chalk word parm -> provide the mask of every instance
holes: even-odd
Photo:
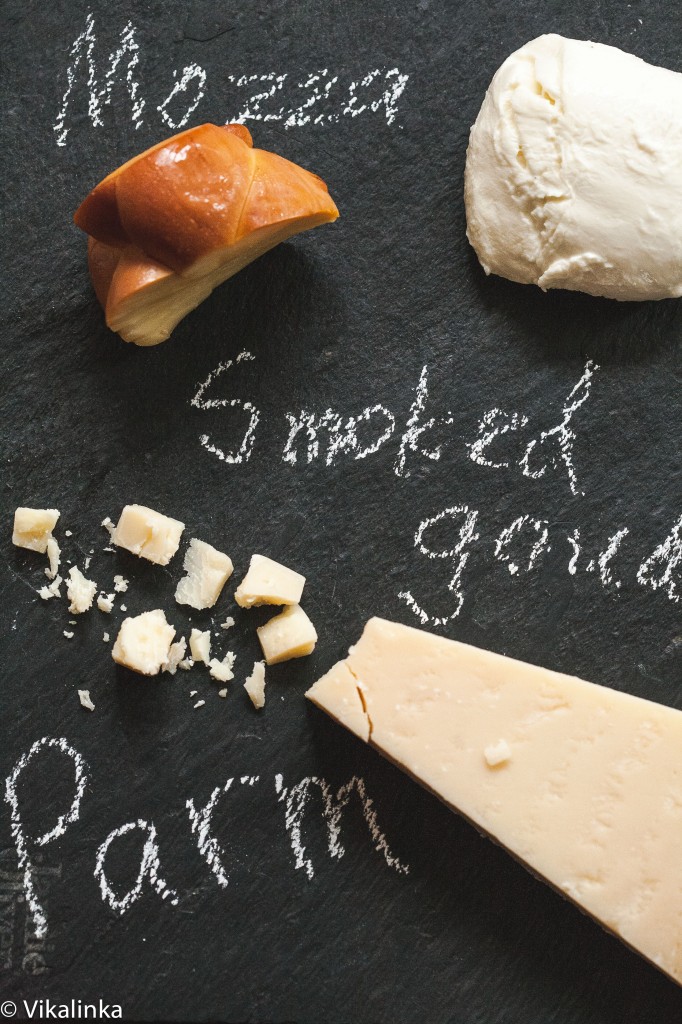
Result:
[[[355,79],[326,68],[313,70],[299,78],[284,72],[271,71],[263,73],[221,76],[220,90],[226,96],[225,121],[244,123],[251,121],[278,122],[286,129],[311,125],[336,124],[343,118],[355,118],[362,115],[382,112],[388,125],[396,124],[399,102],[410,78],[397,68],[384,66],[368,70]],[[195,61],[172,71],[165,97],[155,107],[145,98],[141,84],[142,52],[135,25],[129,21],[120,32],[118,48],[109,54],[108,61],[100,54],[95,34],[95,19],[91,12],[86,15],[85,27],[70,46],[63,96],[53,128],[58,146],[66,146],[69,133],[68,119],[75,103],[87,97],[87,113],[93,128],[104,126],[105,109],[111,105],[116,95],[126,94],[132,123],[137,130],[150,115],[174,132],[184,128],[205,97],[208,87],[208,72]]]
[[[536,570],[553,545],[565,546],[568,574],[575,575],[579,568],[588,573],[594,573],[604,588],[619,590],[622,584],[613,563],[630,531],[626,526],[617,530],[604,542],[602,550],[588,560],[581,550],[580,531],[577,527],[567,534],[564,527],[526,514],[519,516],[489,541],[481,540],[479,511],[466,505],[454,505],[422,520],[414,536],[414,546],[421,555],[429,559],[441,561],[447,566],[450,577],[446,585],[449,607],[445,613],[433,613],[420,604],[410,589],[405,589],[396,596],[412,610],[423,626],[437,627],[446,625],[459,615],[465,603],[465,570],[473,555],[485,557],[492,548],[492,558],[506,568],[512,578],[519,579]],[[679,588],[682,583],[682,515],[673,525],[668,535],[644,558],[636,571],[636,582],[652,590],[662,590],[671,601],[679,602],[681,596]],[[451,546],[434,548],[428,534],[435,526],[440,530],[450,528],[452,536]]]
[[[321,412],[307,408],[285,413],[286,429],[281,458],[289,466],[318,462],[330,466],[342,458],[361,460],[375,454],[395,437],[398,445],[392,468],[398,477],[410,477],[410,462],[418,457],[439,461],[448,442],[448,435],[455,422],[452,412],[440,417],[428,413],[429,366],[423,365],[405,422],[399,426],[397,416],[383,404],[376,403],[353,415],[331,408]],[[548,470],[565,476],[572,495],[581,495],[573,459],[573,447],[576,436],[572,421],[590,396],[593,376],[599,367],[588,359],[581,377],[557,410],[550,412],[554,426],[542,431],[527,416],[495,408],[485,413],[478,425],[478,436],[466,446],[469,458],[480,466],[495,469],[511,468],[532,479],[544,477]],[[237,465],[248,461],[253,453],[262,412],[248,399],[214,397],[216,381],[229,371],[256,359],[249,351],[242,351],[235,359],[222,362],[199,385],[189,404],[201,411],[224,409],[240,410],[248,416],[248,423],[240,438],[229,448],[207,434],[200,435],[201,446],[225,463]],[[499,453],[500,439],[509,443],[511,433],[517,441],[518,450],[512,459]]]
[[[36,884],[37,870],[34,864],[36,849],[58,841],[79,821],[82,799],[92,783],[92,772],[81,754],[63,737],[42,737],[21,755],[5,781],[5,801],[10,807],[10,824],[25,896],[36,937],[44,940],[48,930],[48,917]],[[392,853],[363,779],[355,775],[335,792],[326,780],[317,776],[309,776],[288,787],[281,773],[276,773],[272,791],[275,804],[283,804],[283,825],[294,859],[294,869],[302,869],[310,881],[314,876],[313,860],[305,845],[304,819],[314,794],[319,797],[330,859],[340,860],[345,853],[341,830],[343,812],[353,798],[357,799],[374,848],[388,867],[402,875],[409,873],[409,866]],[[154,893],[171,907],[179,904],[181,896],[164,877],[159,836],[153,821],[138,818],[114,827],[97,847],[94,863],[94,877],[102,899],[117,914],[122,915],[136,902],[148,893]],[[68,769],[74,776],[73,801],[51,827],[39,836],[28,836],[24,825],[20,796],[20,778],[29,764],[49,750],[58,751],[70,762]],[[214,789],[205,804],[190,797],[186,801],[189,834],[194,838],[198,851],[219,887],[226,888],[230,882],[226,855],[212,831],[219,803],[225,804],[237,787],[253,787],[261,784],[260,776],[244,775],[232,777]],[[119,838],[132,832],[138,837],[140,850],[136,876],[126,891],[118,891],[107,876],[107,856]]]

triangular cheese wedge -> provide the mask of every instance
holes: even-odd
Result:
[[[682,711],[404,626],[376,618],[368,621],[361,640],[306,693],[313,702],[405,770],[661,970],[682,984]]]

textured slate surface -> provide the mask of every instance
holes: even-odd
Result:
[[[679,12],[673,2],[475,3],[216,3],[38,4],[6,0],[2,32],[4,253],[1,422],[3,551],[0,590],[3,732],[0,777],[42,736],[65,737],[91,770],[79,818],[59,841],[31,851],[49,924],[44,944],[30,938],[7,805],[0,816],[0,987],[5,1001],[95,999],[121,1004],[127,1019],[465,1024],[666,1024],[682,1017],[681,992],[401,774],[303,702],[304,689],[348,648],[371,613],[418,624],[400,593],[408,590],[433,619],[456,609],[452,558],[426,558],[413,544],[419,524],[447,509],[477,510],[476,539],[461,575],[462,609],[440,632],[681,708],[680,565],[657,590],[636,581],[639,569],[680,517],[680,303],[620,305],[576,295],[550,295],[484,277],[466,242],[461,188],[467,135],[491,75],[510,50],[543,31],[599,39],[679,71]],[[325,178],[343,214],[339,222],[284,245],[226,284],[155,350],[137,350],[106,331],[87,279],[84,238],[71,226],[71,212],[92,185],[122,160],[169,133],[157,109],[192,62],[206,71],[206,90],[189,123],[234,118],[251,92],[227,78],[276,72],[297,83],[321,68],[339,77],[340,98],[372,69],[397,67],[410,77],[391,125],[381,110],[286,130],[282,120],[251,123],[257,143],[305,164]],[[58,506],[64,555],[79,562],[94,548],[90,574],[107,590],[116,571],[132,580],[124,601],[133,614],[161,603],[180,630],[190,619],[171,602],[180,559],[165,570],[105,551],[101,520],[134,500],[185,520],[189,533],[226,547],[241,574],[253,550],[264,550],[307,573],[306,605],[321,635],[314,657],[271,671],[265,712],[255,715],[239,686],[258,652],[253,625],[266,616],[244,612],[220,644],[237,652],[237,677],[225,702],[200,673],[145,683],[114,667],[101,632],[114,632],[122,613],[86,615],[69,641],[66,603],[37,599],[44,561],[9,545],[10,517],[16,504]],[[296,867],[275,785],[278,772],[288,787],[313,774],[337,789],[355,775],[362,777],[393,852],[411,867],[407,878],[390,869],[371,845],[359,808],[351,802],[340,826],[345,856],[330,859],[317,797],[310,802],[303,837],[315,877]],[[94,874],[96,850],[113,829],[140,818],[155,824],[163,877],[180,897],[174,908],[150,890],[120,917],[101,898]],[[144,124],[135,131],[120,74],[98,128],[90,124],[82,67],[68,108],[66,146],[55,144],[71,44],[84,29],[92,10],[99,84],[128,20],[136,30]],[[343,451],[327,466],[324,437],[316,460],[283,461],[289,414],[337,409],[345,419],[379,403],[394,413],[395,435],[364,460]],[[42,753],[20,779],[21,814],[28,837],[47,832],[72,799],[73,773],[66,757]],[[589,358],[598,364],[589,398],[572,419],[576,495],[562,461],[534,480],[518,466],[529,440],[554,427]],[[200,410],[190,402],[211,371],[244,350],[256,357],[216,378],[209,396],[251,401],[261,413],[249,462],[230,466],[200,444],[202,434],[223,451],[238,445],[247,421],[243,408]],[[221,889],[191,835],[186,799],[201,805],[232,776],[237,780],[216,809],[213,832],[223,848],[231,883]],[[509,468],[486,468],[468,458],[483,413],[496,407],[528,416],[528,428],[503,435],[489,451]],[[527,572],[533,530],[518,538],[518,574],[493,555],[499,532],[523,515],[549,524],[551,549]],[[428,395],[418,448],[442,447],[439,461],[410,450],[399,476],[399,449],[423,366],[428,368]],[[140,831],[119,839],[106,864],[119,894],[134,885],[140,861]],[[423,535],[431,552],[453,550],[465,513],[451,511]],[[597,563],[610,538],[629,529],[609,567]],[[92,716],[79,707],[75,690],[87,685],[98,708]],[[576,529],[582,549],[573,573],[567,570]],[[195,613],[194,626],[223,619]],[[343,109],[330,91],[325,112]],[[189,689],[208,702],[195,712]],[[217,611],[234,612],[226,596]]]

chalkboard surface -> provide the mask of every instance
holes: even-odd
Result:
[[[681,991],[402,774],[303,700],[303,692],[357,639],[368,616],[378,614],[682,708],[681,302],[620,304],[486,279],[465,239],[462,181],[468,132],[494,70],[511,51],[543,31],[603,41],[680,72],[680,12],[674,0],[488,3],[181,0],[89,4],[6,0],[2,13],[4,260],[1,421],[3,550],[0,603],[3,727],[0,776],[8,779],[0,824],[0,976],[2,1013],[22,1018],[54,1004],[119,1006],[125,1019],[460,1024],[664,1024],[682,1019]],[[186,125],[239,119],[248,124],[258,145],[302,163],[327,181],[342,218],[274,250],[220,288],[158,348],[137,349],[107,331],[87,277],[84,236],[72,226],[72,212],[94,183],[125,159]],[[185,521],[188,532],[230,552],[238,581],[254,550],[276,557],[307,575],[305,605],[321,637],[312,657],[269,670],[266,708],[256,714],[241,686],[259,652],[254,628],[268,613],[235,609],[231,586],[213,612],[188,614],[172,600],[181,554],[165,570],[108,547],[101,521],[135,501]],[[202,669],[147,681],[113,665],[103,633],[116,634],[124,603],[129,614],[161,606],[178,630],[211,627],[216,651],[236,653],[236,677],[224,699]],[[62,552],[109,592],[116,573],[131,581],[110,616],[94,610],[73,624],[65,600],[40,600],[45,558],[10,546],[11,517],[17,505],[59,508]],[[89,689],[96,711],[81,708],[77,689]],[[386,846],[367,827],[368,807]]]

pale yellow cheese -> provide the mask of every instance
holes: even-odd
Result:
[[[294,605],[299,603],[305,582],[305,577],[291,569],[265,556],[254,554],[251,559],[248,572],[235,591],[235,600],[238,605],[247,608],[264,604],[285,605]]]
[[[317,634],[313,624],[307,615],[299,605],[292,605],[287,607],[278,615],[269,620],[265,625],[256,630],[267,664],[272,665],[287,660],[308,655],[313,651],[317,640]]]
[[[192,537],[185,555],[183,567],[186,574],[178,583],[175,594],[176,602],[201,610],[211,607],[215,605],[226,582],[233,573],[233,563],[227,555],[201,540]]]
[[[369,621],[358,645],[307,692],[308,698],[407,771],[663,971],[682,984],[682,767],[682,712],[640,698],[376,618]]]
[[[67,596],[69,600],[69,611],[73,614],[81,614],[89,610],[92,605],[97,589],[97,583],[87,579],[76,566],[72,566],[67,576]]]
[[[111,536],[112,543],[156,564],[166,565],[177,551],[185,524],[141,505],[126,505],[122,511],[118,522]]]
[[[19,507],[15,510],[12,543],[16,546],[41,553],[46,553],[48,542],[52,537],[52,532],[61,514],[55,509],[37,509],[25,507]]]
[[[263,661],[259,661],[254,663],[253,669],[251,675],[247,677],[244,687],[252,703],[256,709],[260,709],[264,706],[265,700],[265,667]]]
[[[209,630],[201,631],[192,627],[190,638],[190,650],[192,658],[196,662],[202,662],[208,665],[210,661],[210,651],[211,639]]]
[[[174,627],[167,622],[163,611],[157,609],[124,619],[112,651],[112,657],[115,662],[144,675],[157,675],[169,662],[171,647],[175,633]]]

